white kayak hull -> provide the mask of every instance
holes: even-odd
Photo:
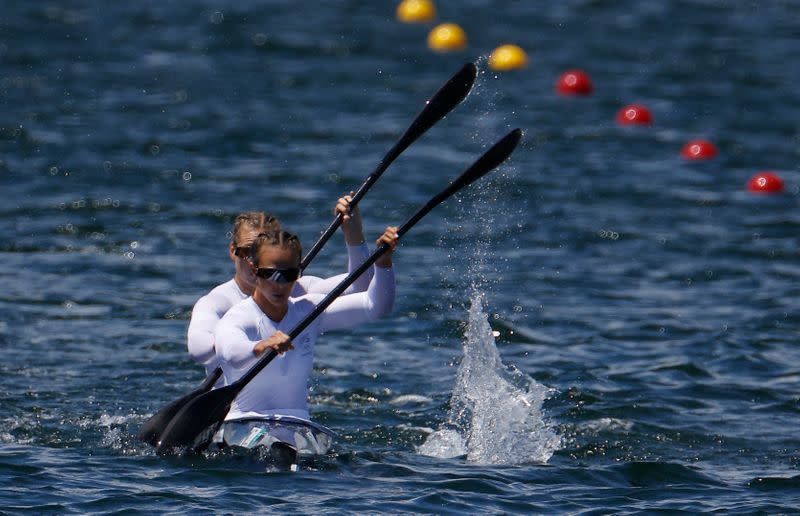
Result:
[[[333,431],[324,426],[305,419],[289,416],[272,416],[260,418],[250,418],[228,421],[224,422],[220,429],[214,436],[213,442],[221,447],[235,447],[249,449],[262,447],[268,449],[276,447],[283,449],[289,448],[299,456],[308,456],[323,455],[328,452],[336,435]]]

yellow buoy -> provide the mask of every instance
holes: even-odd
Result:
[[[491,69],[498,71],[506,71],[527,67],[528,58],[524,50],[519,46],[511,44],[507,44],[497,47],[491,54],[488,60],[488,64]]]
[[[467,41],[466,34],[460,26],[452,23],[444,23],[435,27],[430,32],[427,40],[429,48],[438,51],[448,51],[463,50],[467,45]]]
[[[434,4],[429,0],[403,0],[398,6],[396,12],[396,16],[398,20],[408,23],[424,23],[433,21],[436,16],[436,9]]]

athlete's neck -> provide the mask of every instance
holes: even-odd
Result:
[[[288,303],[278,304],[272,303],[256,289],[252,295],[252,297],[263,313],[271,320],[277,323],[283,319],[288,310]]]

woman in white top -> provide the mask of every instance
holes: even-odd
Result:
[[[243,212],[236,217],[232,230],[228,253],[235,266],[235,273],[232,279],[216,287],[197,301],[193,308],[188,330],[188,350],[193,359],[204,366],[208,375],[219,366],[215,350],[214,328],[226,312],[234,305],[252,295],[255,289],[255,278],[252,268],[248,262],[248,249],[259,233],[279,229],[280,225],[276,218],[263,212]],[[350,210],[351,193],[339,199],[334,211],[343,215],[342,227],[348,251],[348,272],[354,269],[368,257],[369,251],[364,240],[360,212],[357,205]],[[305,276],[295,283],[292,296],[296,297],[309,293],[317,293],[326,294],[347,275],[343,274],[325,279],[313,276]],[[371,278],[371,270],[352,285],[347,292],[360,292],[366,290]]]
[[[250,369],[267,350],[274,349],[280,353],[239,393],[226,418],[226,422],[251,418],[266,418],[286,416],[308,420],[307,385],[313,364],[315,342],[319,334],[332,329],[351,328],[385,315],[391,311],[394,302],[395,282],[391,258],[397,243],[397,227],[389,227],[377,241],[377,245],[388,244],[390,249],[375,262],[373,277],[366,292],[343,295],[334,301],[292,342],[287,335],[325,296],[311,293],[295,298],[291,295],[300,274],[301,247],[297,237],[284,231],[271,231],[258,236],[252,247],[252,264],[256,277],[254,296],[237,304],[228,311],[215,329],[216,348],[226,384],[234,382]]]

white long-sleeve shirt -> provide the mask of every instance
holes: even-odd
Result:
[[[230,308],[248,297],[239,287],[235,280],[231,279],[213,289],[197,301],[193,308],[188,330],[187,340],[188,350],[193,359],[204,366],[208,375],[219,365],[215,351],[214,328]],[[292,292],[292,297],[299,297],[310,293],[326,295],[347,276],[343,274],[325,279],[313,276],[303,276],[298,279]],[[348,245],[348,273],[358,267],[370,255],[366,243],[353,246]],[[363,292],[368,288],[372,275],[372,267],[350,286],[345,293]]]
[[[367,291],[341,296],[331,303],[293,342],[294,349],[277,356],[251,381],[243,389],[233,403],[226,420],[279,415],[292,416],[309,419],[307,403],[307,386],[313,365],[315,343],[318,335],[328,330],[354,327],[388,314],[393,306],[395,294],[395,280],[392,268],[374,267],[375,273]],[[215,331],[216,349],[226,384],[236,381],[260,359],[253,354],[253,347],[279,330],[288,334],[325,296],[318,294],[309,294],[301,297],[289,299],[287,312],[281,321],[273,321],[266,316],[252,298],[242,301],[229,310],[218,324]]]

